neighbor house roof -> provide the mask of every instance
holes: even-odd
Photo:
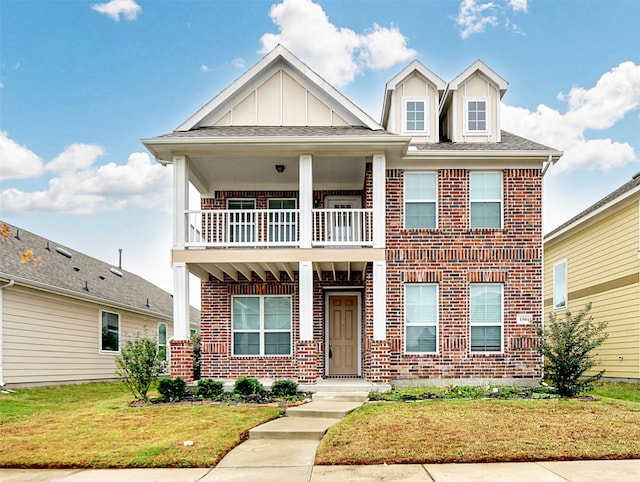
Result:
[[[122,308],[139,313],[168,320],[173,318],[173,296],[150,282],[132,273],[86,255],[78,251],[19,228],[0,221],[0,272],[0,279],[12,280],[17,284],[77,298],[100,304]],[[199,323],[199,312],[193,308],[191,315],[191,323]]]

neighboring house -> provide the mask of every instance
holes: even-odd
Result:
[[[545,318],[554,313],[563,318],[568,310],[573,314],[579,313],[589,303],[593,304],[590,313],[596,321],[608,321],[608,339],[596,350],[598,363],[594,371],[605,369],[605,378],[617,378],[640,379],[640,180],[640,175],[636,175],[630,181],[545,236],[544,241],[545,291],[544,302]]]
[[[174,376],[188,376],[191,349],[186,324],[189,272],[202,279],[202,376],[229,379],[244,375],[268,378],[290,378],[310,384],[325,378],[361,378],[379,384],[456,379],[527,382],[540,378],[541,370],[529,324],[542,322],[542,229],[541,216],[543,167],[556,162],[563,153],[500,130],[499,105],[508,83],[479,60],[448,84],[415,60],[386,85],[380,125],[283,47],[278,46],[173,132],[142,141],[160,163],[174,165],[174,232],[175,340],[172,344]],[[202,206],[189,206],[189,185],[199,190]]]
[[[168,358],[168,342],[173,333],[172,296],[153,284],[131,273],[103,262],[19,228],[0,221],[0,385],[19,386],[53,384],[112,379],[116,378],[115,360],[126,340],[138,334],[146,333],[157,340],[160,351]],[[198,311],[192,308],[190,316],[194,323],[192,329],[198,329]]]

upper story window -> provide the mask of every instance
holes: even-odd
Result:
[[[232,304],[233,355],[291,355],[291,298],[287,296],[233,296]]]
[[[427,115],[427,97],[407,97],[403,99],[403,133],[410,134],[426,134],[428,130]]]
[[[254,199],[227,199],[227,209],[234,211],[228,214],[228,234],[230,242],[243,243],[251,243],[255,241],[256,237],[256,215],[254,211],[256,207],[256,203]]]
[[[555,264],[553,268],[553,304],[555,310],[567,308],[567,261],[563,260]]]
[[[502,228],[503,180],[502,172],[472,172],[470,175],[470,224],[472,229],[480,229],[484,228],[495,229]]]
[[[120,318],[119,314],[105,311],[101,311],[101,335],[100,350],[104,352],[112,352],[116,353],[119,352],[120,330]]]
[[[502,352],[503,315],[503,285],[496,283],[483,284],[481,283],[472,283],[470,286],[470,318],[471,352]]]
[[[404,179],[405,219],[405,229],[435,229],[437,225],[437,173],[432,172],[428,173],[420,172],[421,173],[405,172]]]
[[[405,285],[405,349],[406,353],[437,353],[438,328],[438,284],[433,284],[414,283]]]
[[[490,131],[490,126],[489,97],[465,97],[465,116],[464,133],[465,135],[486,134]]]

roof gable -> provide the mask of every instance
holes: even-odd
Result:
[[[508,82],[485,64],[482,60],[477,60],[451,81],[448,85],[448,90],[456,90],[466,81],[475,74],[479,72],[485,76],[490,81],[496,85],[500,91],[500,97],[502,97],[508,88]]]
[[[376,130],[383,129],[373,119],[280,44],[177,128],[176,131],[187,131],[204,127],[242,125],[265,126],[298,125],[345,126],[361,126]]]

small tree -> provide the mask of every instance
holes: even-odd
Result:
[[[117,366],[116,373],[121,379],[137,400],[148,401],[148,393],[154,380],[166,370],[166,362],[159,355],[156,341],[148,337],[145,331],[145,336],[136,335],[136,338],[126,341],[116,361]]]
[[[549,316],[548,324],[543,328],[537,328],[533,330],[542,338],[538,350],[544,357],[545,376],[551,381],[558,394],[564,397],[573,397],[590,389],[596,381],[602,377],[604,370],[590,376],[583,375],[597,364],[591,352],[605,341],[608,335],[605,331],[607,327],[607,322],[594,322],[593,317],[589,315],[591,302],[581,312],[574,316],[568,310],[563,318],[554,313]]]

